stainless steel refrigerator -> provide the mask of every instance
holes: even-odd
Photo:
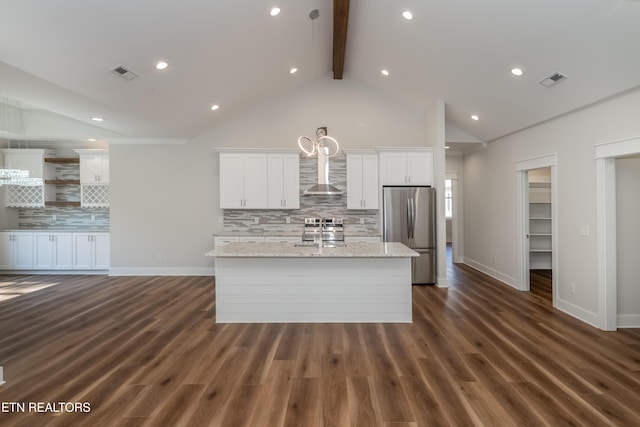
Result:
[[[412,284],[434,284],[436,280],[436,230],[435,189],[430,187],[383,186],[383,238],[385,242],[400,242],[418,252],[421,256],[412,258]]]

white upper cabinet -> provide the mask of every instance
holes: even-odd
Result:
[[[262,209],[267,208],[267,184],[268,180],[267,167],[267,153],[236,153],[220,153],[219,165],[220,177],[220,208],[253,209]]]
[[[378,209],[379,186],[378,185],[378,156],[373,153],[352,153],[346,152],[347,170],[347,209]]]
[[[383,151],[380,154],[380,173],[381,185],[433,185],[433,152],[430,148],[421,150]]]
[[[44,161],[45,157],[52,157],[54,153],[51,151],[40,149],[4,149],[4,168],[9,169],[29,170],[29,178],[55,179],[55,167],[51,165],[45,165]]]
[[[299,164],[299,155],[296,151],[295,153],[277,154],[273,153],[268,155],[268,209],[299,209],[300,205]]]
[[[109,157],[108,150],[96,149],[88,149],[86,150],[75,150],[80,156],[80,178],[81,184],[109,184]]]

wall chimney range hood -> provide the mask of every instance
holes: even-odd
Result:
[[[308,195],[342,195],[343,191],[330,184],[329,179],[329,147],[318,147],[317,157],[318,159],[318,183],[306,190],[305,190],[303,194]]]
[[[329,179],[329,158],[335,156],[339,151],[339,144],[335,139],[327,135],[327,127],[319,127],[316,131],[317,141],[312,141],[309,137],[301,136],[298,139],[298,144],[301,150],[309,157],[317,154],[318,164],[318,178],[317,183],[302,193],[306,195],[342,195],[343,191],[330,184]]]

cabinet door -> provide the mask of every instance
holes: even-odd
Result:
[[[243,180],[244,208],[249,209],[255,209],[268,208],[267,195],[268,191],[267,184],[268,180],[267,167],[267,154],[244,154],[242,164],[243,172]]]
[[[219,181],[220,186],[219,190],[220,196],[220,208],[242,208],[244,203],[243,186],[242,155],[234,153],[221,153],[219,161],[219,170],[220,174]]]
[[[93,253],[92,248],[91,235],[87,233],[73,233],[73,269],[82,269],[86,270],[92,268],[92,263]]]
[[[52,269],[53,265],[53,250],[52,237],[51,233],[34,233],[33,235],[35,248],[34,251],[34,269]]]
[[[110,160],[108,155],[103,155],[102,157],[101,155],[100,166],[100,172],[99,176],[100,178],[100,182],[105,184],[109,182],[110,174],[109,170]]]
[[[53,269],[62,269],[69,270],[73,268],[73,244],[72,233],[54,233],[52,236],[52,251],[53,255],[52,266]]]
[[[239,238],[234,236],[217,236],[215,237],[214,238],[214,244],[215,248],[218,248],[230,243],[239,242]]]
[[[284,202],[285,198],[284,193],[284,157],[280,154],[270,154],[268,157],[268,209],[280,209],[284,208]]]
[[[81,183],[95,183],[100,182],[99,177],[101,173],[101,156],[93,155],[83,155],[80,159],[80,177]]]
[[[409,152],[407,155],[408,183],[412,185],[433,185],[433,152]]]
[[[363,207],[367,209],[378,209],[379,190],[378,179],[378,156],[371,154],[366,154],[362,156],[362,189]]]
[[[13,268],[13,248],[14,250],[13,234],[9,232],[0,232],[0,269],[9,269]]]
[[[364,198],[363,191],[363,155],[347,155],[346,162],[347,160],[347,209],[363,209]]]
[[[299,180],[300,176],[299,169],[299,154],[293,154],[285,154],[283,157],[283,188],[284,208],[289,209],[299,209],[300,205],[300,187]]]
[[[98,269],[109,269],[110,265],[110,233],[97,233],[93,235],[93,247],[94,253],[93,264],[93,268]]]
[[[388,153],[380,153],[380,171],[381,185],[408,185],[407,164],[407,160],[406,153],[401,153],[392,152]]]
[[[14,234],[14,268],[19,269],[34,269],[34,252],[33,233],[29,232],[18,232]]]

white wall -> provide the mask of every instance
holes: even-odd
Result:
[[[616,159],[616,213],[617,275],[617,288],[618,322],[619,326],[640,327],[640,265],[638,261],[640,250],[640,158]]]
[[[113,274],[172,273],[180,274],[189,273],[199,274],[212,272],[213,260],[202,255],[213,247],[213,234],[223,227],[217,222],[222,213],[219,209],[217,157],[212,147],[259,147],[294,148],[299,135],[313,136],[317,126],[327,126],[329,134],[337,139],[343,149],[383,146],[425,146],[424,113],[398,103],[366,86],[346,80],[332,80],[327,78],[302,87],[241,114],[231,121],[206,132],[184,145],[111,145],[111,262]]]
[[[640,135],[640,122],[636,119],[640,106],[640,90],[631,92],[526,130],[489,143],[487,149],[464,156],[464,212],[465,260],[478,267],[496,272],[505,281],[517,285],[516,256],[516,162],[550,154],[557,153],[558,217],[558,270],[555,276],[558,293],[558,307],[584,320],[592,322],[597,311],[596,177],[593,145]],[[589,226],[590,235],[585,237],[580,235],[581,225]],[[569,283],[575,283],[576,293],[571,294]]]

